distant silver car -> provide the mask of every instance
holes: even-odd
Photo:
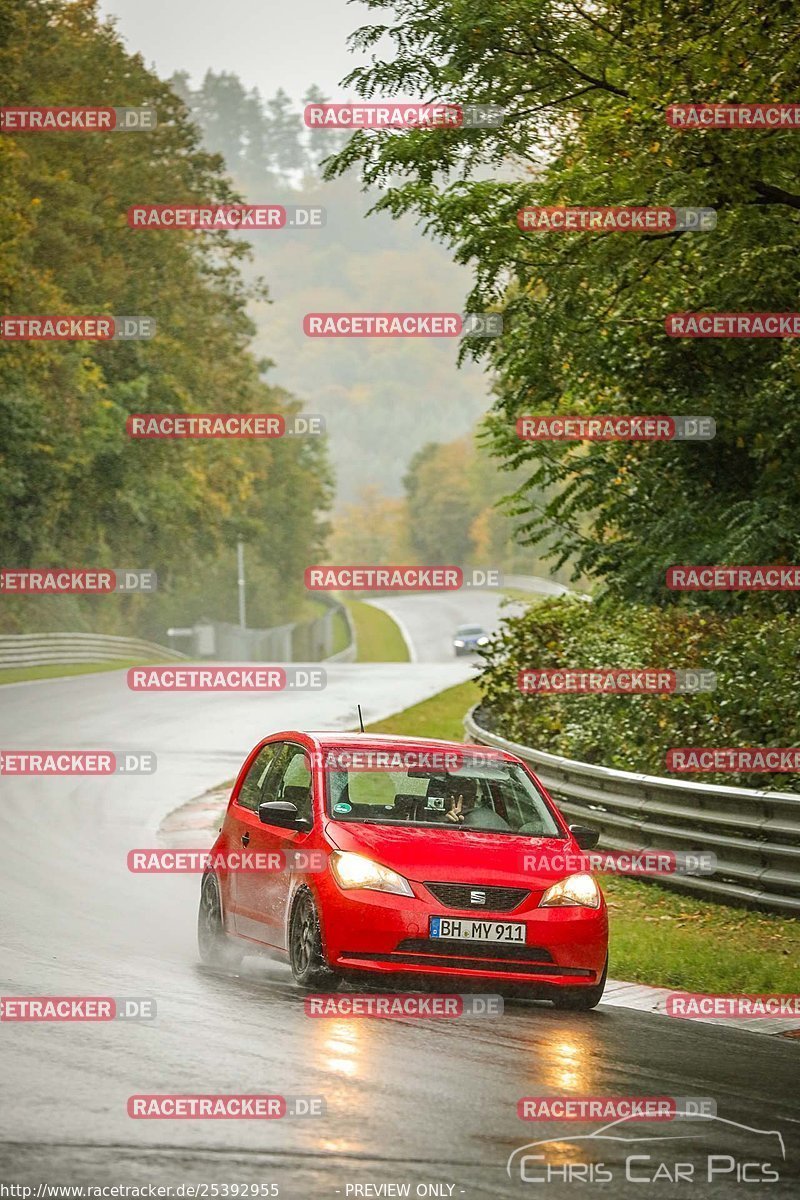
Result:
[[[462,625],[457,628],[453,640],[454,652],[456,656],[474,653],[477,649],[488,645],[490,640],[489,634],[481,627],[476,625]]]

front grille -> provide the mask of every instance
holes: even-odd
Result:
[[[485,912],[508,912],[519,906],[530,894],[529,890],[521,888],[484,886],[479,884],[465,884],[426,882],[424,886],[444,905],[449,908]],[[485,897],[485,903],[473,903],[470,896],[474,892],[482,893]]]

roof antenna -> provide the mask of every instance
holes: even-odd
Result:
[[[360,730],[362,734],[365,732],[363,721],[362,712],[360,704],[357,704],[358,717],[359,717]]]

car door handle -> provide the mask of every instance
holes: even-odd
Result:
[[[248,845],[250,840],[250,836],[249,832],[245,832],[241,837],[241,841],[244,846]]]

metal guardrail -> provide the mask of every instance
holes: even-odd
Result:
[[[349,609],[335,600],[337,611],[340,611],[347,628],[349,640],[345,648],[337,653],[329,655],[324,661],[331,663],[340,662],[355,662],[357,654],[357,639],[356,630]]]
[[[658,882],[721,901],[734,902],[800,916],[800,795],[698,783],[628,772],[579,762],[514,743],[482,727],[476,719],[477,706],[466,715],[463,725],[470,740],[510,752],[530,764],[565,815],[576,822],[587,823],[599,829],[602,847],[617,850],[645,850],[712,851],[717,857],[714,875],[659,875]]]
[[[293,623],[267,630],[242,630],[215,622],[215,658],[221,661],[301,661],[297,651],[305,651],[302,661],[354,662],[356,654],[355,632],[349,613],[343,606],[331,603],[324,616],[303,626]],[[90,633],[58,632],[24,635],[0,635],[0,669],[6,668],[111,661],[129,659],[188,660],[190,656],[173,648],[141,639]],[[349,638],[347,646],[336,654],[329,653],[333,640],[332,623],[337,612],[347,627]],[[294,643],[299,629],[305,636],[299,647]],[[193,643],[194,657],[205,657]],[[196,630],[186,630],[194,644]]]
[[[17,635],[0,635],[0,668],[137,659],[154,659],[171,660],[184,659],[186,656],[164,646],[141,639],[90,633],[67,632]]]
[[[177,636],[185,636],[186,640],[181,644],[196,657],[228,662],[271,662],[276,663],[299,662],[353,661],[356,653],[355,632],[347,610],[341,603],[322,594],[318,599],[325,611],[312,620],[293,622],[268,628],[242,628],[234,624],[217,621],[201,621],[190,629],[171,631]],[[348,635],[348,645],[334,655],[335,633],[334,625],[337,619],[344,622]]]

